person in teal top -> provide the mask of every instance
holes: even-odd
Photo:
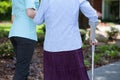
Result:
[[[37,3],[33,0],[11,0],[13,1],[12,5],[13,3],[12,10],[12,14],[15,18],[13,22],[12,28],[11,28],[10,32],[9,37],[16,36],[27,38],[34,40],[37,40],[36,31],[36,26],[35,28],[36,24],[33,22],[32,18],[29,18],[26,14],[26,9],[28,8],[32,8],[36,9],[36,6],[33,4]]]
[[[29,74],[29,68],[31,60],[33,55],[35,44],[37,40],[36,29],[36,24],[33,22],[32,17],[33,19],[35,15],[38,7],[39,7],[39,0],[12,0],[12,20],[13,24],[10,31],[9,36],[9,37],[14,48],[16,60],[15,74],[14,75],[13,80],[27,80],[27,78]]]

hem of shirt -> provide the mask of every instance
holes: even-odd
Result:
[[[49,52],[54,52],[52,53],[57,52],[64,52],[77,50],[81,48],[82,48],[82,43],[79,47],[71,49],[67,49],[61,50],[63,49],[59,50],[61,49],[57,50],[50,50],[49,48],[49,50],[44,48],[44,51]]]
[[[13,36],[8,36],[8,38],[15,37],[19,37],[28,39],[36,41],[37,41],[39,40],[28,37],[15,35],[11,35]]]

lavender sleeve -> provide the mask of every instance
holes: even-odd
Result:
[[[89,24],[91,28],[92,42],[96,41],[95,40],[95,31],[98,24],[98,18],[97,14],[95,10],[90,4],[87,0],[84,0],[80,5],[80,9],[83,14],[87,17],[88,17],[89,21]]]
[[[39,9],[38,10],[36,14],[36,15],[33,20],[34,20],[35,23],[40,25],[40,24],[44,23],[45,18],[45,14],[48,7],[48,0],[41,0]]]
[[[98,22],[98,17],[96,11],[90,4],[87,0],[83,0],[83,2],[81,2],[80,7],[81,12],[87,17],[88,17],[88,18],[90,22]]]
[[[14,4],[13,6],[14,1],[12,0],[12,15],[15,15],[14,6],[13,8]]]

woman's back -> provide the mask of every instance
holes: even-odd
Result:
[[[82,44],[80,35],[79,30],[78,23],[79,7],[79,0],[68,0],[70,1],[64,0],[42,0],[41,5],[39,9],[44,9],[45,13],[44,11],[44,17],[43,17],[45,21],[46,27],[46,34],[45,38],[44,49],[48,51],[65,51],[77,49],[81,47],[82,45],[80,44]],[[38,13],[41,17],[42,12]],[[38,18],[40,19],[42,18]],[[38,20],[40,21],[42,20]]]
[[[81,10],[89,19],[90,20],[95,21],[99,20],[97,18],[96,11],[92,8],[87,0],[68,0],[70,1],[64,0],[40,0],[42,1],[40,5],[40,7],[38,11],[34,20],[37,24],[42,24],[44,21],[46,25],[46,32],[44,45],[44,49],[47,51],[59,52],[60,51],[66,51],[73,50],[81,48],[82,44],[82,42],[79,30],[78,23],[79,10]]]

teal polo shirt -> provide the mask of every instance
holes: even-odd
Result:
[[[34,40],[38,41],[37,40],[36,29],[36,25],[31,18],[29,18],[26,14],[26,9],[29,8],[33,8],[37,10],[37,9],[39,5],[39,0],[12,0],[12,15],[16,17],[15,18],[11,27],[10,34],[9,32],[9,37],[13,37],[14,36],[26,38]]]

